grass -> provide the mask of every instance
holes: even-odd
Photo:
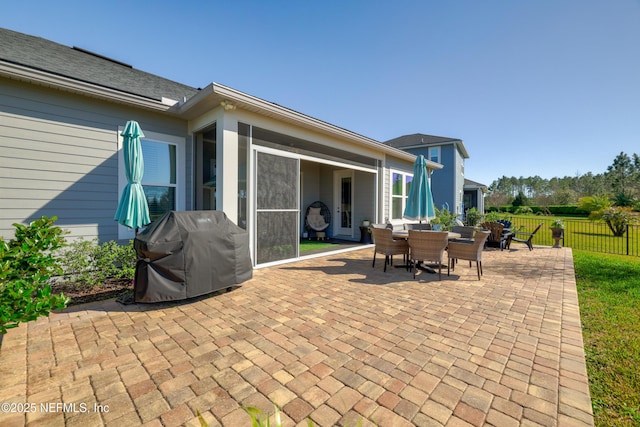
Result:
[[[613,255],[598,254],[575,250],[574,258],[589,382],[596,426],[640,426],[640,261],[636,258]]]
[[[306,251],[325,249],[335,246],[334,243],[327,241],[305,240],[300,241],[299,250],[301,254]]]

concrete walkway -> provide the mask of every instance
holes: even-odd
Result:
[[[49,426],[199,426],[197,410],[211,426],[250,426],[250,419],[241,406],[253,406],[270,413],[276,403],[282,410],[283,426],[306,426],[307,417],[320,426],[355,426],[361,419],[364,426],[593,426],[571,249],[536,248],[531,252],[520,244],[510,251],[486,250],[483,279],[478,282],[475,269],[462,260],[449,278],[423,273],[415,280],[403,269],[392,268],[383,274],[380,257],[374,270],[371,266],[371,248],[257,270],[253,279],[234,291],[180,303],[124,306],[112,301],[76,306],[7,332],[0,354],[0,426],[44,425]]]

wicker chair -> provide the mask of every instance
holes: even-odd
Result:
[[[395,240],[392,236],[392,230],[387,228],[379,228],[376,226],[371,227],[375,245],[372,267],[375,267],[376,254],[380,253],[385,255],[384,273],[385,272],[388,264],[393,265],[393,255],[402,255],[407,258],[409,251],[409,247],[407,241],[404,239]]]
[[[416,278],[416,270],[418,261],[430,261],[438,263],[439,280],[441,280],[441,271],[444,260],[444,253],[448,243],[448,232],[435,232],[433,231],[425,232],[414,230],[408,230],[408,241],[410,249],[409,258],[413,267],[413,277]]]
[[[475,227],[469,226],[453,226],[451,230],[453,232],[458,233],[461,235],[461,239],[472,239],[475,231]]]
[[[477,266],[478,280],[480,280],[482,273],[482,253],[485,242],[490,234],[490,232],[485,230],[477,231],[474,237],[474,241],[472,243],[454,242],[449,242],[448,251],[449,265],[452,271],[455,269],[455,261],[459,259],[468,260],[471,267],[471,261],[475,261]]]

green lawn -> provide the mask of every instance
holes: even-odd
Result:
[[[323,249],[329,248],[335,246],[334,244],[328,241],[305,240],[300,241],[299,249],[300,255],[307,251]]]
[[[589,382],[596,426],[640,426],[640,258],[633,257],[599,254],[584,251],[574,250],[574,258]]]

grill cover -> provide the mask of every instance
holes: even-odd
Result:
[[[221,211],[170,211],[151,224],[134,239],[134,246],[137,256],[134,291],[134,302],[154,302],[180,300],[197,296],[234,286],[252,278],[252,265],[249,252],[249,242],[248,233],[235,224]]]

